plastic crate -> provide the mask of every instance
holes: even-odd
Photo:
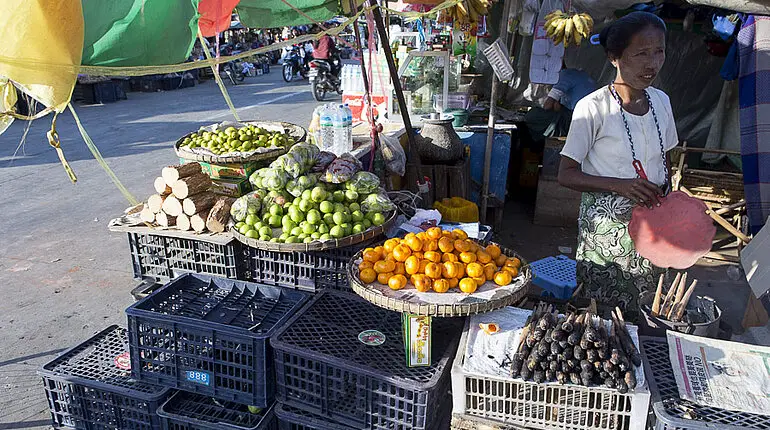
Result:
[[[622,394],[614,390],[601,387],[587,387],[572,385],[545,384],[466,373],[463,369],[467,343],[467,326],[458,347],[452,370],[453,414],[476,417],[504,424],[544,430],[560,429],[581,430],[644,430],[647,418],[650,394],[645,387],[637,387],[633,393]]]
[[[54,428],[135,430],[156,430],[161,428],[160,420],[155,411],[171,392],[168,388],[152,385],[133,379],[127,364],[128,344],[126,329],[113,324],[80,345],[68,350],[55,359],[43,366],[38,375],[42,376]]]
[[[377,307],[350,293],[328,290],[319,294],[271,338],[276,361],[277,398],[279,402],[308,411],[325,419],[360,429],[389,429],[393,428],[426,429],[434,428],[441,419],[441,407],[447,399],[450,386],[449,369],[461,324],[451,319],[433,319],[432,350],[433,365],[426,367],[407,368],[402,327],[401,314]],[[376,346],[364,344],[358,337],[367,330],[376,330],[384,335],[384,343]]]
[[[128,239],[135,278],[142,279],[153,278],[160,282],[166,282],[184,273],[198,273],[236,279],[244,279],[240,276],[242,271],[239,259],[241,243],[233,239],[223,241],[219,239],[213,242],[191,237],[187,238],[145,233],[128,232]]]
[[[570,299],[576,288],[576,261],[562,255],[555,257],[548,257],[531,263],[530,266],[534,275],[533,284],[541,288],[554,297],[558,299]]]
[[[134,376],[143,381],[168,386],[243,404],[264,408],[270,405],[274,395],[273,355],[267,340],[279,327],[307,301],[308,296],[302,292],[202,275],[187,274],[177,278],[127,309],[132,370]]]
[[[216,430],[221,429],[244,430],[278,430],[278,423],[272,408],[264,410],[258,414],[248,412],[248,406],[231,402],[216,400],[208,396],[179,391],[170,398],[156,411],[161,418],[163,430]]]
[[[352,291],[346,274],[347,266],[354,254],[376,242],[381,241],[385,237],[380,237],[351,246],[321,251],[301,252],[281,252],[258,249],[243,245],[243,251],[245,259],[245,279],[254,282],[298,289],[311,292],[319,291],[325,289]]]
[[[278,403],[274,406],[274,411],[277,418],[280,430],[354,430],[353,428],[344,425],[331,422],[327,419],[322,418],[309,412],[286,405]]]
[[[770,416],[739,412],[698,405],[680,398],[669,356],[668,344],[666,338],[641,337],[640,341],[643,348],[645,371],[648,378],[653,404],[652,408],[656,418],[655,430],[721,429],[728,430],[760,429],[765,430],[770,429]],[[698,420],[683,418],[685,411],[692,411]]]

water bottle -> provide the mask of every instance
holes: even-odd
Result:
[[[320,139],[321,141],[319,147],[324,151],[331,151],[334,137],[334,133],[332,113],[327,104],[321,107],[320,118]]]
[[[353,124],[352,111],[347,103],[343,107],[345,114],[346,121],[345,122],[345,152],[350,152],[353,148],[353,141],[352,132]]]

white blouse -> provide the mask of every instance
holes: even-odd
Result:
[[[611,93],[609,87],[605,86],[579,100],[573,112],[571,126],[561,155],[571,158],[581,164],[583,172],[590,175],[626,179],[636,178],[637,174],[634,168],[631,148],[618,103]],[[640,161],[650,181],[660,186],[665,185],[666,173],[661,155],[660,142],[651,108],[646,114],[641,116],[625,113],[632,136],[636,156]],[[667,152],[678,145],[678,136],[669,97],[663,92],[649,86],[648,91],[656,114],[663,142],[663,150]]]

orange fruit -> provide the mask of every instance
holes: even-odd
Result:
[[[433,240],[437,240],[442,236],[442,232],[441,228],[437,227],[432,227],[427,230],[426,233],[429,238]]]
[[[420,260],[424,259],[424,253],[422,252],[412,252],[412,255],[418,258],[418,260]]]
[[[458,257],[455,254],[451,253],[446,253],[442,254],[442,262],[448,262],[446,261],[453,262],[458,261]]]
[[[416,256],[412,255],[412,256],[408,257],[404,264],[405,266],[405,270],[407,274],[413,275],[419,272],[420,266],[420,260]]]
[[[414,284],[415,288],[418,292],[427,292],[431,290],[432,286],[432,279],[423,274],[417,274],[412,276],[412,283]]]
[[[452,232],[447,230],[442,230],[442,237],[446,237],[452,240],[454,239],[452,235]]]
[[[406,273],[405,267],[405,263],[400,262],[396,262],[396,267],[394,271],[395,274],[405,275]]]
[[[437,264],[438,263],[428,262],[425,268],[425,274],[429,277],[434,279],[438,279],[442,277],[442,272],[441,265]]]
[[[392,253],[395,259],[400,262],[405,262],[407,258],[411,255],[411,250],[407,245],[401,244],[394,248],[393,253]]]
[[[455,238],[463,240],[468,238],[468,236],[466,232],[460,229],[453,229],[452,232]]]
[[[462,252],[459,257],[462,262],[467,264],[475,262],[477,258],[476,254],[471,252]]]
[[[478,287],[477,283],[471,278],[466,277],[466,278],[461,279],[459,282],[459,287],[461,291],[465,293],[470,293],[468,294],[475,292]]]
[[[380,260],[375,263],[373,269],[378,273],[386,273],[395,271],[396,266],[395,262],[388,260]]]
[[[377,278],[377,273],[371,268],[366,268],[362,270],[361,270],[359,275],[360,279],[363,283],[368,284],[373,283]]]
[[[395,238],[391,238],[391,239],[386,240],[383,245],[383,249],[384,249],[386,253],[391,253],[395,247],[396,246],[400,243],[399,239]]]
[[[457,267],[457,278],[461,278],[465,276],[466,272],[466,265],[463,263],[458,261],[453,264]]]
[[[456,251],[462,252],[466,252],[470,250],[470,243],[465,240],[461,239],[456,239],[454,242],[454,247]]]
[[[511,276],[514,277],[518,276],[519,272],[519,271],[517,268],[508,266],[504,266],[501,270],[510,273]]]
[[[373,268],[373,263],[369,261],[363,260],[359,265],[359,270],[363,270],[369,268]]]
[[[478,250],[476,254],[477,255],[477,259],[480,263],[485,264],[489,263],[492,259],[490,255],[486,251],[482,250]]]
[[[442,259],[442,255],[438,252],[434,251],[428,251],[424,253],[424,258],[432,262],[436,263],[440,263]]]
[[[476,283],[480,288],[486,281],[486,277],[482,274],[481,276],[472,278]]]
[[[363,255],[363,259],[364,261],[368,261],[374,263],[382,259],[382,253],[378,252],[374,249],[372,248],[368,248],[364,250]]]
[[[455,288],[459,285],[459,281],[461,281],[457,278],[449,278],[448,280],[450,288]]]
[[[501,250],[499,246],[493,243],[491,243],[485,248],[486,252],[490,255],[492,259],[495,259],[501,255]]]
[[[385,255],[386,253],[383,246],[378,246],[373,249],[381,255]]]
[[[476,253],[478,252],[480,248],[477,243],[470,240],[466,240],[469,242],[469,250],[468,252]]]
[[[435,240],[430,240],[423,242],[423,250],[424,252],[431,251],[436,251],[439,249],[438,246],[438,242]]]
[[[453,242],[449,237],[443,236],[438,240],[438,246],[440,251],[446,253],[452,252],[454,250],[454,246]]]
[[[392,253],[387,253],[389,254],[385,255],[384,260],[389,261],[397,262],[395,261],[397,261]]]
[[[512,282],[512,278],[511,273],[505,270],[501,270],[503,271],[498,271],[494,276],[494,281],[497,285],[502,286],[508,285]]]
[[[483,276],[484,274],[484,269],[483,267],[480,263],[472,262],[468,264],[466,268],[466,272],[469,277],[476,277]]]
[[[497,270],[497,268],[494,263],[488,263],[484,265],[484,275],[488,281],[492,281]]]
[[[505,266],[517,268],[517,269],[521,267],[521,261],[519,258],[513,257],[511,258],[510,258],[506,261]]]
[[[384,285],[388,285],[389,279],[393,276],[393,272],[388,272],[386,273],[379,273],[377,276],[377,282]]]
[[[404,244],[408,246],[412,251],[421,251],[423,246],[423,243],[415,234],[404,239]]]
[[[450,288],[449,281],[445,279],[438,279],[433,282],[433,283],[432,287],[434,292],[441,293],[446,293],[449,289]]]
[[[429,238],[425,232],[420,232],[415,235],[420,239],[420,240],[424,242],[428,240],[429,240]]]
[[[429,260],[425,259],[421,260],[420,259],[420,264],[418,273],[423,274],[427,273],[426,272],[426,268],[429,263],[431,263]]]
[[[443,277],[448,279],[452,278],[456,278],[458,275],[459,268],[452,262],[445,262],[442,266],[442,275]]]
[[[508,258],[504,255],[502,254],[497,257],[494,258],[494,260],[495,264],[499,267],[504,266]]]
[[[393,290],[399,290],[404,288],[407,284],[407,280],[405,276],[401,274],[396,274],[389,278],[388,282],[388,286]]]

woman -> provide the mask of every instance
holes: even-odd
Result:
[[[658,205],[658,198],[667,192],[670,176],[668,151],[677,145],[678,139],[669,98],[665,93],[651,86],[665,60],[665,23],[655,15],[644,12],[634,12],[606,26],[600,34],[600,42],[617,73],[613,82],[581,99],[575,107],[559,170],[559,182],[564,186],[583,192],[579,220],[577,280],[586,295],[609,304],[622,306],[631,317],[638,312],[637,301],[640,292],[656,287],[657,279],[662,270],[637,254],[628,232],[628,225],[634,205]],[[642,179],[633,165],[640,162],[649,180]]]

